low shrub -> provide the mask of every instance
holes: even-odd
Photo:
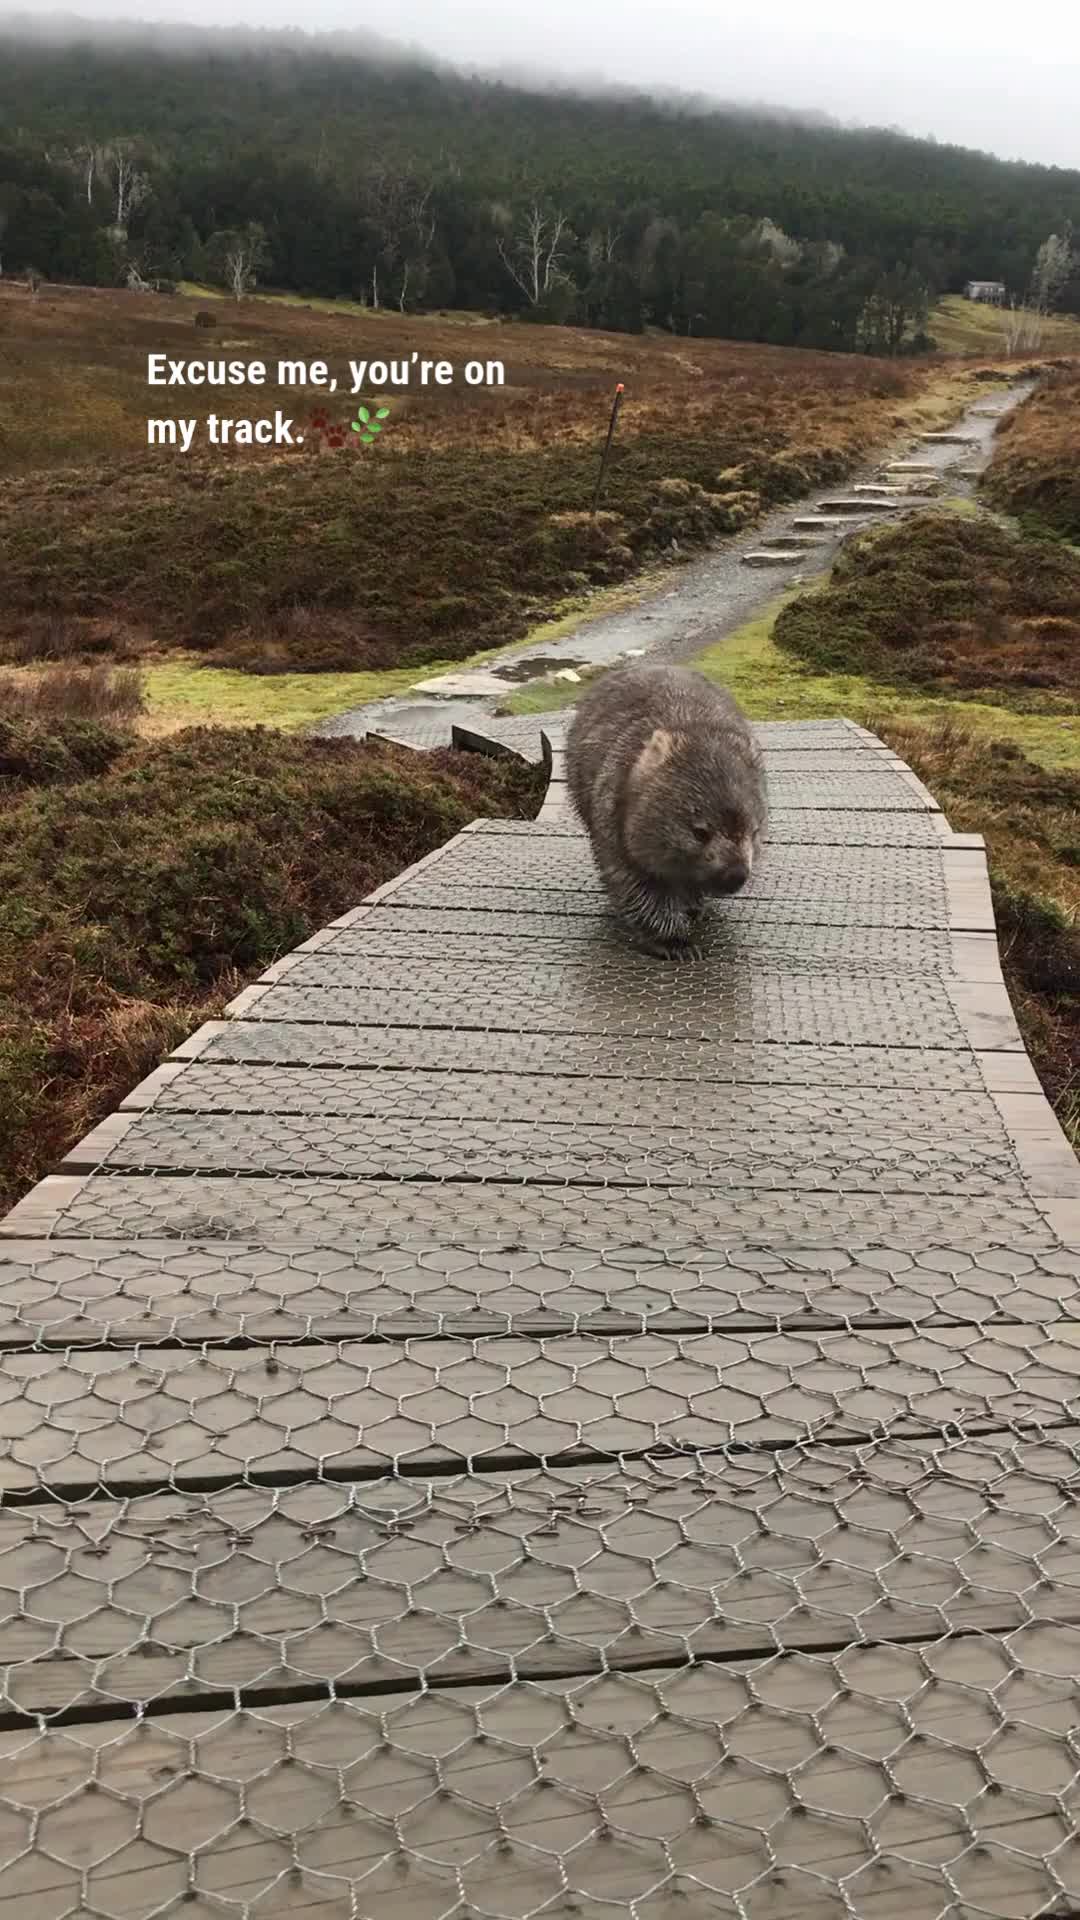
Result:
[[[66,720],[49,734],[39,722],[20,720],[0,732],[0,779],[10,786],[0,823],[0,1209],[9,1205],[195,1025],[214,1015],[246,979],[474,818],[487,814],[533,816],[543,795],[544,775],[516,760],[456,752],[416,755],[396,746],[287,736],[263,730],[197,729],[145,744],[88,722]]]
[[[872,728],[897,749],[935,794],[956,831],[981,831],[986,838],[996,921],[1006,982],[1029,1053],[1062,1124],[1080,1151],[1080,773],[1040,768],[1011,743],[973,735],[952,721],[926,727],[886,715],[871,717]]]
[[[1080,543],[1080,366],[1066,363],[1019,407],[1002,419],[997,432],[992,460],[982,483],[987,499],[1021,517],[1029,532],[1044,531]]]
[[[102,773],[134,744],[129,735],[98,720],[68,716],[44,718],[40,716],[3,710],[3,694],[0,690],[0,802],[31,788],[70,784]]]
[[[879,680],[964,692],[1044,690],[1051,702],[1080,694],[1080,557],[1065,547],[1016,536],[990,520],[929,511],[855,537],[840,549],[828,587],[790,603],[775,623],[775,641],[820,671],[862,673]]]
[[[78,719],[127,720],[146,710],[144,678],[136,667],[114,667],[103,662],[93,666],[57,665],[38,671],[0,674],[0,713],[50,719],[63,715]]]

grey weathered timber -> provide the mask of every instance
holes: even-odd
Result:
[[[745,895],[717,905],[699,957],[679,966],[627,952],[614,931],[564,785],[561,722],[505,721],[483,742],[459,708],[460,743],[544,760],[551,782],[537,822],[479,822],[279,961],[131,1092],[0,1225],[0,1920],[212,1920],[579,1919],[911,1920],[1069,1913],[1080,1906],[1075,1680],[1080,1654],[1080,1172],[1027,1060],[1002,978],[982,840],[952,833],[930,794],[881,743],[845,721],[760,726],[774,808],[762,861]],[[446,711],[413,716],[414,744],[446,737]]]

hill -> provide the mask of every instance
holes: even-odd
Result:
[[[876,129],[845,130],[774,112],[657,100],[640,93],[544,91],[459,72],[354,36],[107,29],[70,21],[46,35],[15,21],[0,27],[0,207],[6,272],[32,267],[52,278],[101,284],[193,278],[229,282],[240,236],[247,240],[248,278],[315,296],[358,299],[404,311],[451,307],[631,331],[652,325],[677,333],[882,353],[923,345],[929,302],[974,277],[998,278],[1022,295],[1042,242],[1080,220],[1080,172],[1017,163]],[[1062,284],[1059,304],[1080,314],[1080,272]]]

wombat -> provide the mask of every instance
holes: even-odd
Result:
[[[567,743],[567,778],[572,801],[589,834],[598,872],[618,919],[634,942],[651,952],[671,955],[691,951],[695,929],[709,897],[737,892],[749,878],[767,818],[763,757],[746,721],[732,697],[695,671],[672,666],[636,664],[610,670],[585,693],[572,720]]]

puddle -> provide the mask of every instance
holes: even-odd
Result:
[[[567,658],[560,655],[535,655],[496,664],[492,670],[499,679],[515,682],[525,682],[550,672],[581,669],[586,663],[583,659]]]

